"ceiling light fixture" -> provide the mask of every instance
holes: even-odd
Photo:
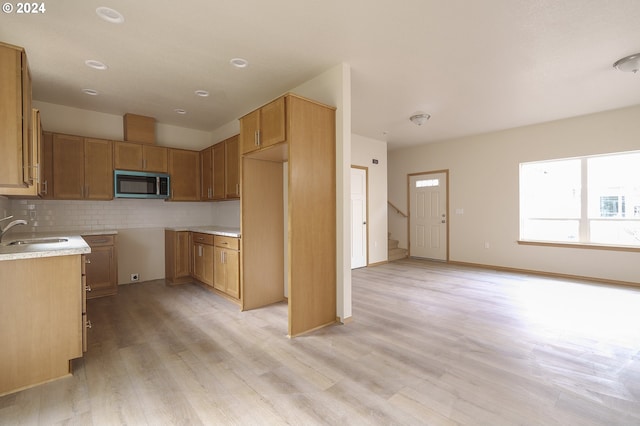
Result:
[[[99,70],[105,70],[109,67],[107,65],[99,61],[90,59],[85,61],[85,65],[91,68]]]
[[[412,122],[418,126],[422,126],[426,121],[430,119],[431,115],[424,113],[416,113],[409,118],[411,122]]]
[[[108,7],[98,7],[96,10],[97,15],[104,20],[111,23],[120,24],[124,22],[124,16],[119,12],[115,10]]]
[[[640,69],[640,53],[632,55],[620,59],[613,64],[613,67],[621,71],[626,72],[630,72],[637,73]]]
[[[87,95],[94,96],[100,95],[99,94],[99,92],[97,90],[85,88],[86,89],[82,89],[82,92]]]
[[[197,96],[202,97],[207,97],[209,96],[209,92],[205,90],[196,90],[195,93]]]
[[[188,112],[185,110],[180,108],[176,108],[175,110],[174,108],[174,112],[178,114],[184,115]]]
[[[246,68],[248,65],[249,64],[247,60],[242,58],[234,58],[230,60],[230,64],[237,68]]]

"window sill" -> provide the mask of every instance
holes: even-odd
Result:
[[[552,242],[541,241],[525,240],[519,240],[516,242],[520,245],[545,246],[550,247],[573,248],[581,249],[604,250],[610,251],[633,252],[640,252],[640,247],[628,246],[621,246],[587,243],[574,243]]]

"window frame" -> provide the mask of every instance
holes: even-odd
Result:
[[[588,195],[589,191],[588,184],[589,177],[588,172],[588,163],[589,159],[600,157],[610,157],[627,154],[640,154],[637,150],[594,155],[525,162],[519,163],[519,236],[517,243],[521,245],[574,248],[621,251],[630,252],[640,252],[640,242],[636,245],[630,245],[599,243],[591,242],[590,228],[591,222],[602,220],[611,220],[611,218],[605,217],[589,218],[589,211],[590,201]],[[548,163],[565,160],[580,160],[581,185],[580,192],[580,216],[578,219],[572,218],[557,218],[557,220],[578,220],[578,227],[579,241],[575,242],[547,240],[540,240],[523,238],[524,221],[530,218],[523,217],[523,187],[524,187],[522,170],[524,165],[535,164]],[[626,208],[630,208],[627,204]],[[622,198],[624,201],[624,194]]]

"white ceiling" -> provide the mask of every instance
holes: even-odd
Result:
[[[162,0],[60,0],[45,2],[46,13],[38,15],[1,14],[0,19],[0,40],[27,48],[37,100],[120,115],[128,112],[155,117],[159,122],[202,130],[212,131],[343,61],[352,69],[352,132],[387,142],[390,149],[519,126],[640,104],[640,75],[618,72],[611,67],[618,58],[640,52],[640,0],[192,0],[183,2]],[[94,10],[100,6],[108,6],[124,14],[124,24],[111,24],[99,18]],[[418,110],[432,114],[431,120],[419,128],[407,119]],[[83,65],[86,59],[100,60],[109,66],[108,71],[96,71]],[[239,71],[228,64],[233,57],[246,58],[251,65]],[[82,94],[83,87],[98,90],[102,95],[93,97]],[[196,89],[208,90],[212,95],[204,99],[194,95]],[[189,111],[185,116],[174,113],[175,107]]]

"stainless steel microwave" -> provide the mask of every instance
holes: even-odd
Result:
[[[141,198],[164,199],[169,198],[170,194],[170,178],[169,174],[130,171],[122,170],[114,170],[114,186],[115,198]]]

